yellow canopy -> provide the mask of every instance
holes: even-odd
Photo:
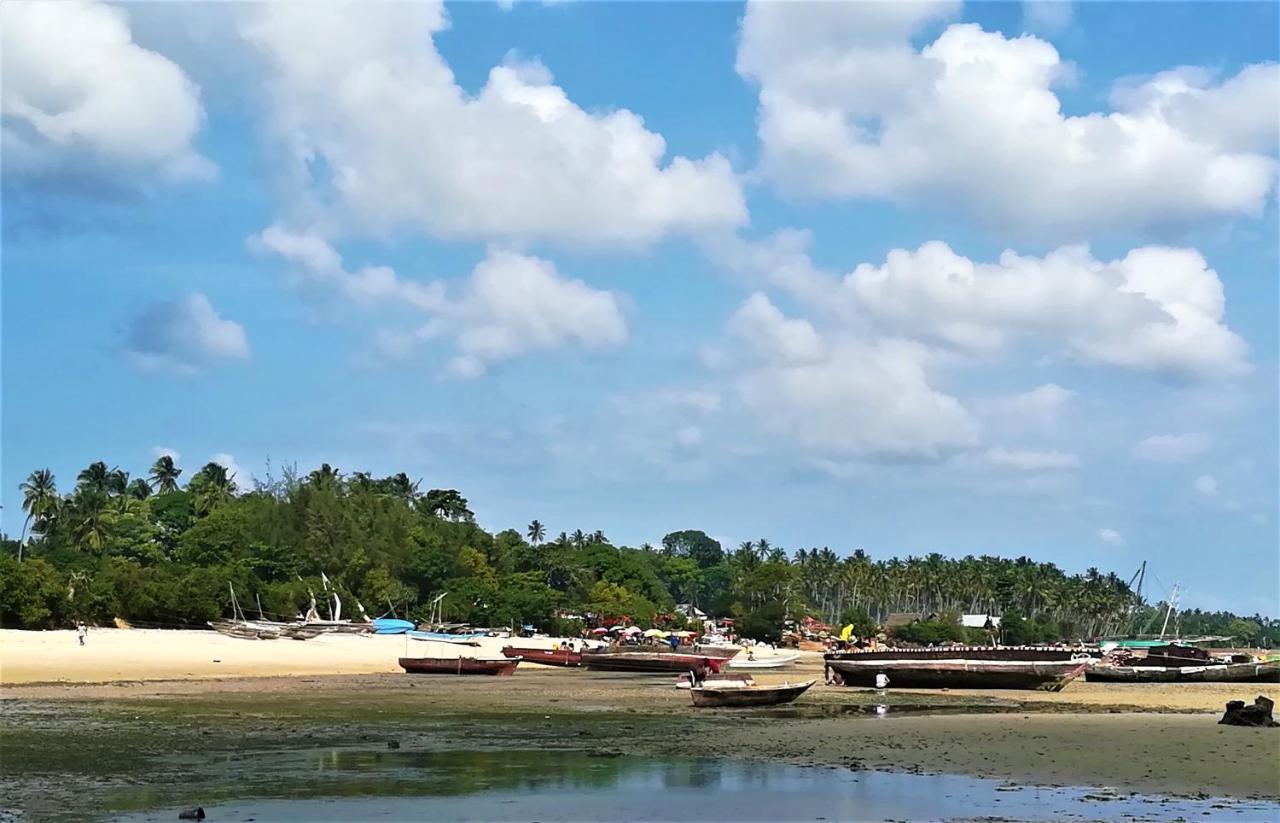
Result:
[[[668,633],[658,629],[650,629],[644,632],[644,637],[659,637],[664,636]]]

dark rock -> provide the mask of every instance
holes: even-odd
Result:
[[[387,749],[399,749],[401,745],[399,741],[392,740],[387,742]]]
[[[195,807],[197,808],[181,811],[177,817],[181,820],[204,820],[206,816],[205,812],[202,807]]]
[[[1273,718],[1272,714],[1274,705],[1272,700],[1264,696],[1258,696],[1253,705],[1246,705],[1243,701],[1235,700],[1227,703],[1225,712],[1218,724],[1255,727],[1273,727],[1280,726]]]

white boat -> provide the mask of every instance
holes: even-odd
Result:
[[[728,665],[732,668],[741,669],[770,669],[779,668],[789,665],[799,659],[799,655],[789,655],[787,656],[759,657],[755,658],[738,657],[731,660]]]

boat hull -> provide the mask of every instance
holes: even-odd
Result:
[[[887,676],[890,688],[960,688],[983,689],[1055,689],[1087,669],[1091,661],[1042,661],[939,659],[928,660],[900,659],[863,660],[831,659],[826,661],[829,681],[837,685],[875,687],[878,674]]]
[[[582,653],[562,649],[550,650],[507,646],[501,650],[503,655],[509,658],[520,658],[526,663],[550,666],[567,667],[582,667]]]
[[[724,660],[697,655],[646,653],[584,653],[581,657],[583,666],[595,670],[663,674],[686,672],[695,672],[700,676],[708,671],[718,672]]]
[[[412,630],[406,632],[407,636],[419,641],[442,642],[463,645],[478,645],[478,641],[488,636],[485,633],[457,634]]]
[[[1258,682],[1280,683],[1280,663],[1234,663],[1226,664],[1173,667],[1147,666],[1096,666],[1085,672],[1086,680],[1092,682]]]
[[[706,685],[689,689],[694,707],[725,708],[742,708],[781,705],[793,702],[817,681],[810,680],[801,684],[778,686],[757,686],[720,688]]]
[[[414,674],[486,675],[497,676],[512,676],[522,658],[401,658],[397,662],[407,673]]]
[[[798,660],[798,656],[785,656],[787,657],[749,659],[740,657],[731,660],[728,664],[731,669],[769,669],[780,668],[791,664]]]

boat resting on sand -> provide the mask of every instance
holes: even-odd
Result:
[[[642,673],[674,673],[693,672],[700,676],[708,672],[719,672],[724,660],[701,655],[637,652],[639,653],[585,653],[581,655],[582,664],[589,669],[597,670]]]
[[[699,682],[720,687],[747,687],[755,684],[754,678],[748,673],[722,672],[724,673],[709,673],[703,676]],[[695,680],[688,672],[678,676],[675,686],[678,689],[689,689],[695,684]]]
[[[1248,654],[1225,654],[1216,656],[1203,649],[1175,644],[1167,644],[1149,648],[1143,657],[1124,649],[1113,652],[1103,661],[1086,672],[1086,680],[1101,682],[1280,682],[1280,661],[1259,660]]]
[[[749,658],[743,657],[735,658],[729,661],[728,666],[735,669],[770,669],[779,668],[789,665],[799,659],[799,655]]]
[[[913,688],[1034,689],[1058,691],[1097,662],[1097,650],[1076,648],[1033,647],[939,647],[923,649],[891,649],[856,652],[831,653],[824,656],[828,681],[836,685],[876,687],[879,674],[888,677],[888,687]]]
[[[480,639],[487,637],[487,632],[476,632],[465,634],[458,634],[446,632],[424,631],[412,630],[405,633],[410,638],[421,641],[442,642],[460,645],[468,645],[473,646],[477,645]]]
[[[507,646],[500,651],[506,658],[522,658],[524,662],[542,665],[564,667],[578,667],[582,665],[582,653],[565,649],[542,649]]]
[[[447,658],[412,658],[400,657],[398,663],[407,673],[418,674],[492,675],[497,676],[511,676],[521,661],[520,657],[480,658],[469,657]]]
[[[690,690],[692,702],[695,707],[720,707],[731,708],[781,705],[793,702],[817,681],[812,679],[798,684],[733,686],[717,684],[713,682],[693,686]]]

